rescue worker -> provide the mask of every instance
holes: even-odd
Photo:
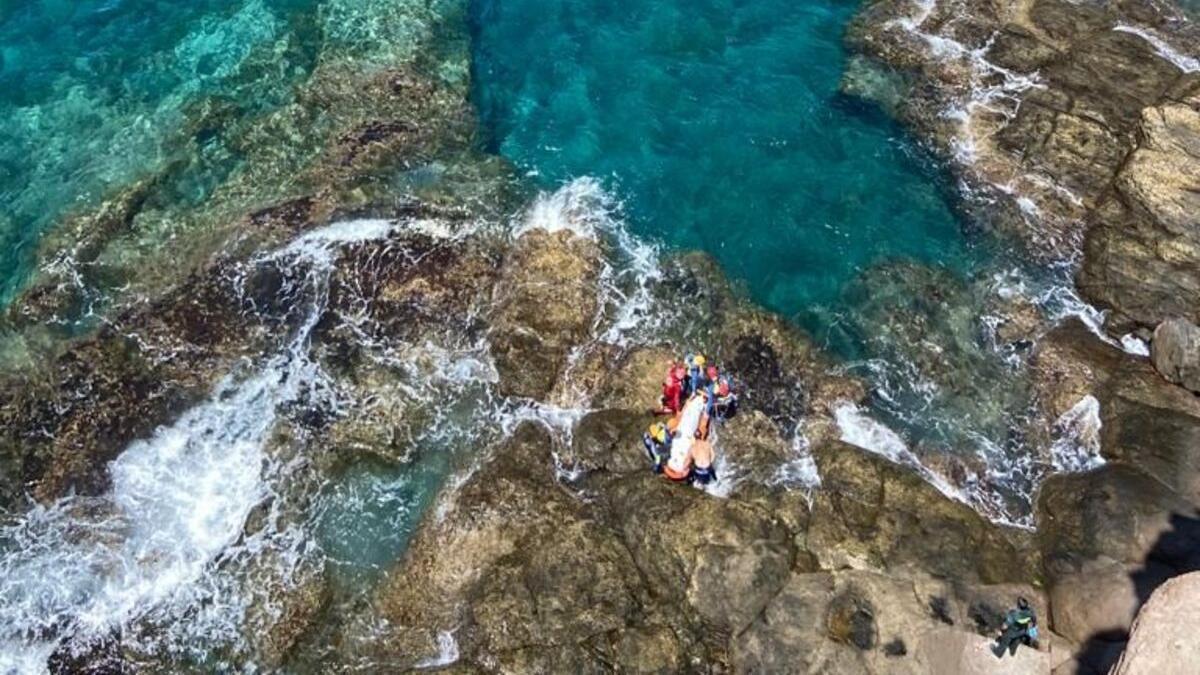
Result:
[[[650,426],[647,432],[643,434],[643,443],[651,462],[654,473],[662,473],[664,465],[669,458],[672,442],[672,435],[669,431],[666,424],[662,422],[656,422]]]
[[[692,396],[697,390],[703,386],[704,381],[706,358],[701,354],[688,354],[685,359],[686,369],[686,376],[684,382],[683,395],[683,399],[686,400]]]
[[[657,415],[675,415],[680,411],[684,397],[684,381],[687,375],[687,370],[681,363],[670,364],[662,385],[662,394],[659,407],[651,412]]]
[[[993,652],[998,658],[1002,658],[1006,650],[1014,656],[1018,646],[1021,642],[1028,646],[1035,646],[1038,637],[1037,620],[1036,615],[1026,598],[1019,596],[1016,608],[1011,610],[1006,614],[1001,633],[997,638],[993,647]]]
[[[733,391],[731,382],[727,376],[722,376],[718,379],[714,394],[714,417],[720,422],[730,419],[736,415],[738,404],[738,400],[737,396]]]

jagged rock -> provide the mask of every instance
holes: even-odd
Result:
[[[989,583],[1012,582],[1031,583],[1039,577],[1031,540],[1025,532],[992,524],[971,508],[948,498],[910,469],[845,443],[830,442],[813,450],[822,478],[822,487],[814,495],[812,519],[808,537],[809,546],[824,568],[848,567],[885,570],[916,568],[964,581]]]
[[[1196,213],[1200,213],[1200,200],[1191,177],[1200,174],[1200,113],[1192,103],[1149,108],[1142,113],[1141,130],[1142,142],[1118,175],[1117,187],[1125,199],[1104,205],[1087,239],[1086,256],[1078,280],[1080,288],[1092,301],[1110,307],[1143,326],[1154,326],[1167,316],[1185,317],[1193,322],[1200,321],[1200,310],[1192,299],[1200,295],[1200,234]]]
[[[1185,319],[1173,318],[1160,323],[1154,332],[1154,337],[1151,343],[1151,358],[1155,368],[1167,379],[1194,392],[1200,393],[1200,328]]]
[[[565,458],[575,468],[589,471],[606,470],[621,473],[650,470],[650,461],[643,449],[642,434],[651,422],[649,416],[622,409],[608,409],[591,413],[583,418],[574,432],[569,456]]]
[[[1138,614],[1133,626],[1129,643],[1113,671],[1113,675],[1183,675],[1194,672],[1196,665],[1200,663],[1200,641],[1196,640],[1194,627],[1200,624],[1200,573],[1192,573],[1172,579],[1158,588]]]
[[[648,473],[624,478],[607,488],[606,500],[624,540],[643,575],[650,580],[666,602],[679,603],[722,634],[736,634],[758,615],[786,580],[795,557],[789,532],[781,523],[759,509],[737,501],[710,498],[700,491],[683,488]]]
[[[1019,594],[1029,598],[1038,612],[1044,612],[1046,602],[1035,589],[1019,586],[962,586],[918,574],[909,578],[852,570],[794,575],[748,630],[734,638],[730,655],[736,672],[902,673],[958,673],[961,667],[984,668],[973,672],[1006,673],[1018,663],[1049,664],[1052,658],[1049,631],[1043,651],[1021,648],[1017,659],[998,660],[988,649],[1005,612]],[[1042,664],[1042,669],[1029,672],[1049,672],[1049,667]]]
[[[1034,385],[1046,417],[1044,424],[1050,425],[1085,396],[1094,396],[1099,403],[1101,420],[1100,441],[1102,456],[1134,465],[1187,499],[1200,505],[1200,414],[1200,400],[1188,392],[1165,382],[1145,359],[1136,358],[1098,340],[1080,323],[1072,321],[1054,329],[1041,340],[1032,360]]]
[[[541,399],[549,393],[566,367],[571,350],[585,340],[595,318],[597,309],[598,280],[601,268],[600,250],[596,243],[565,230],[553,233],[535,228],[521,236],[506,257],[496,291],[491,320],[491,338],[492,352],[501,376],[501,388],[506,394]]]

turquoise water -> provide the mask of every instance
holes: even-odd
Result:
[[[6,4],[0,12],[0,199],[0,305],[29,271],[40,235],[65,213],[97,202],[110,191],[148,175],[185,152],[203,155],[166,188],[173,200],[199,202],[241,162],[236,150],[223,146],[216,134],[185,129],[190,106],[213,96],[236,100],[237,114],[247,115],[280,105],[287,99],[287,86],[310,66],[313,52],[297,41],[281,44],[295,9],[311,2],[299,0],[270,3],[209,0],[166,2],[147,0],[44,0]],[[263,68],[272,51],[283,47],[273,61],[292,68]]]
[[[525,169],[546,187],[583,174],[601,178],[622,199],[635,231],[679,248],[707,250],[762,303],[819,331],[833,322],[842,308],[842,289],[866,266],[889,257],[909,257],[958,271],[969,270],[976,255],[964,242],[945,180],[882,111],[837,93],[847,54],[842,47],[843,30],[859,3],[845,0],[657,0],[635,3],[606,0],[473,0],[474,92],[492,147]]]

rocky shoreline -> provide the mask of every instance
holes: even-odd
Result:
[[[969,1],[878,0],[865,6],[848,39],[863,54],[846,89],[880,98],[879,77],[905,92],[884,104],[954,162],[997,226],[1045,263],[1080,252],[1078,289],[1108,312],[1108,343],[1074,320],[1051,326],[1018,302],[1004,308],[996,337],[1028,365],[1036,408],[1027,434],[1045,439],[1092,433],[1103,467],[1046,478],[1036,495],[1033,530],[994,523],[927,477],[954,479],[955,466],[930,473],[846,442],[838,413],[865,403],[869,389],[788,322],[749,304],[702,254],[665,257],[655,278],[617,273],[620,239],[594,222],[585,185],[531,205],[504,163],[476,152],[464,88],[417,66],[362,77],[315,77],[308,95],[347,112],[325,147],[268,203],[160,252],[138,231],[163,177],[147,179],[67,223],[45,245],[49,264],[3,318],[6,347],[29,362],[0,373],[0,502],[11,514],[32,503],[103,512],[113,479],[107,468],[124,448],[172,424],[229,380],[251,379],[268,353],[286,356],[296,338],[315,376],[283,403],[262,462],[280,475],[237,534],[238,544],[289,535],[320,486],[362,456],[398,464],[419,462],[412,439],[443,425],[461,430],[453,474],[377,587],[363,597],[341,598],[307,552],[296,563],[247,552],[222,561],[255,590],[242,627],[253,638],[202,658],[154,651],[167,622],[151,615],[99,639],[72,625],[47,625],[53,672],[203,671],[216,660],[287,672],[540,672],[1103,673],[1119,659],[1130,674],[1163,647],[1139,628],[1121,657],[1139,607],[1146,623],[1196,585],[1169,582],[1169,598],[1145,605],[1160,584],[1200,568],[1200,351],[1194,323],[1200,321],[1200,204],[1190,180],[1200,169],[1200,56],[1177,51],[1196,30],[1167,6],[1031,0],[998,7]],[[719,432],[726,466],[720,495],[667,483],[648,472],[639,442],[664,364],[681,345],[700,346],[744,382],[743,411]],[[1042,618],[1042,647],[999,662],[987,648],[1003,612],[1019,595],[1029,598]],[[868,290],[886,287],[890,275],[941,289],[924,271],[891,268],[863,281]],[[676,307],[686,296],[690,309],[639,332],[648,307]],[[916,351],[924,341],[923,325],[884,319]],[[1152,360],[1111,345],[1127,333],[1149,342]],[[238,212],[237,185],[230,185],[220,213]],[[1097,418],[1086,430],[1065,429],[1083,410]],[[137,256],[119,253],[137,239]]]

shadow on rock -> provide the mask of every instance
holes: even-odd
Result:
[[[1162,533],[1140,567],[1129,573],[1136,594],[1138,610],[1146,603],[1157,588],[1172,578],[1195,571],[1200,570],[1200,509],[1194,517],[1176,513],[1170,516],[1170,528]],[[1127,630],[1109,630],[1097,632],[1086,641],[1076,658],[1078,664],[1075,670],[1065,675],[1098,675],[1109,672],[1120,658],[1129,637]]]

